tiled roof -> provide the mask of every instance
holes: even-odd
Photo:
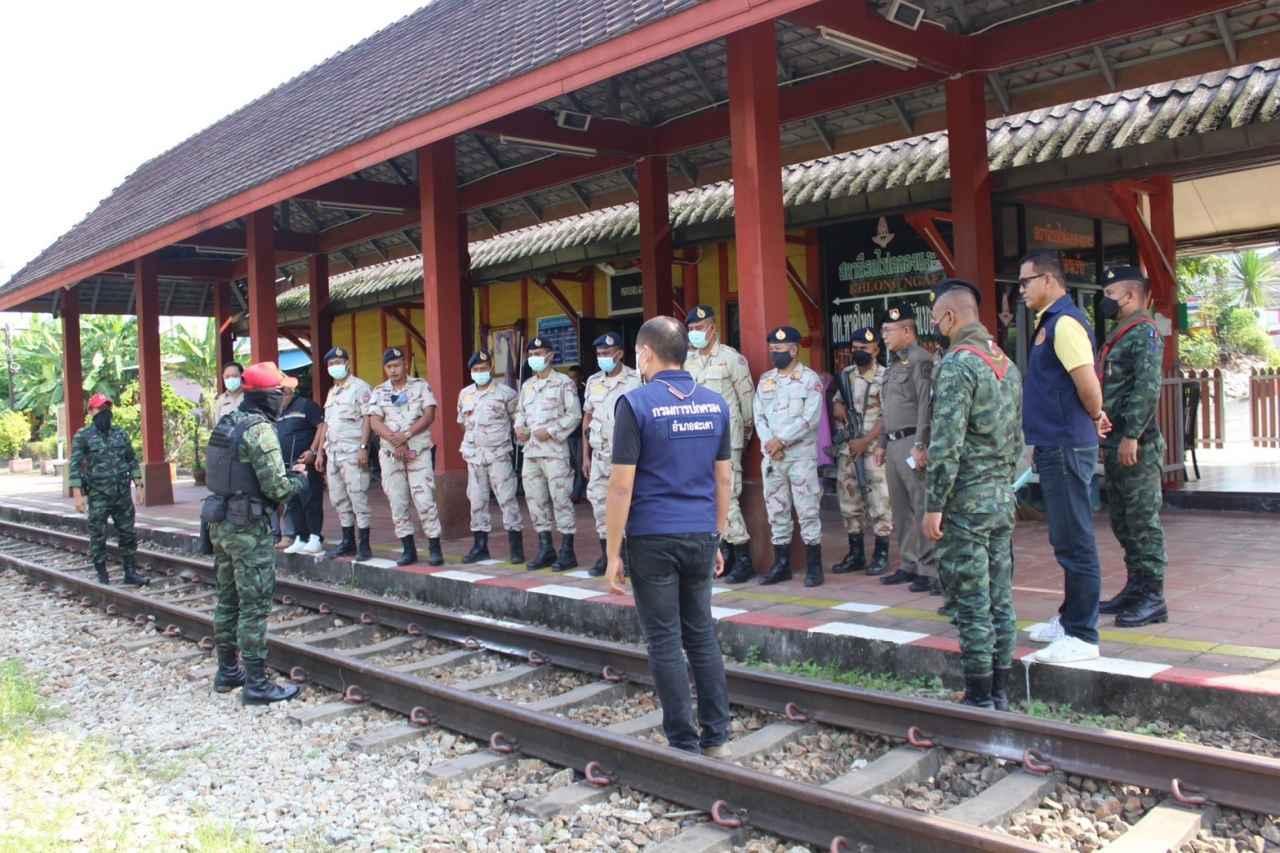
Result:
[[[28,284],[411,119],[695,5],[698,0],[628,0],[614,3],[597,0],[437,0],[288,82],[138,168],[91,213],[16,274],[0,293]]]
[[[997,170],[1274,120],[1280,111],[1280,59],[1008,117],[988,123],[988,151],[992,170]],[[949,178],[947,133],[940,132],[788,166],[783,169],[784,205],[790,207]],[[636,202],[584,213],[470,243],[471,268],[476,271],[564,249],[631,239],[639,235],[639,214]],[[420,255],[358,269],[331,278],[331,297],[340,307],[376,301],[378,296],[400,289],[405,295],[421,293],[422,269]],[[724,181],[670,195],[672,228],[679,229],[731,219],[734,212],[732,181]],[[299,311],[308,304],[306,288],[294,288],[279,297],[281,312]]]

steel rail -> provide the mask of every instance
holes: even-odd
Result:
[[[1240,752],[1115,731],[1089,728],[1017,714],[995,713],[954,703],[873,691],[726,664],[729,695],[735,703],[777,712],[795,711],[816,722],[900,738],[912,729],[935,744],[1024,763],[1048,764],[1058,771],[1160,790],[1191,789],[1217,804],[1269,814],[1280,814],[1280,761]],[[652,684],[645,652],[638,648],[516,623],[463,614],[309,582],[280,577],[276,596],[315,609],[323,605],[347,619],[371,618],[381,624],[457,642],[472,637],[491,649],[523,655],[535,650],[557,665],[599,674],[607,666],[635,682]],[[0,531],[9,530],[43,543],[64,542],[79,550],[88,546],[86,538],[74,534],[0,519]],[[139,555],[160,568],[179,566],[211,579],[213,568],[207,561],[141,549]]]
[[[429,718],[433,724],[487,741],[498,733],[520,753],[558,765],[581,769],[592,762],[615,782],[697,809],[714,809],[713,800],[722,799],[750,826],[788,838],[828,846],[837,835],[892,850],[1045,851],[1044,846],[952,820],[884,805],[673,749],[640,738],[621,735],[482,695],[427,682],[325,649],[268,636],[268,655],[273,668],[304,668],[306,679],[419,719]],[[0,553],[1,563],[92,605],[112,605],[119,616],[144,616],[167,634],[194,639],[206,637],[212,632],[212,619],[191,609]]]

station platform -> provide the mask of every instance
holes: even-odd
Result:
[[[1253,721],[1270,732],[1277,729],[1276,701],[1280,696],[1280,570],[1274,552],[1274,514],[1168,510],[1164,518],[1170,563],[1166,588],[1171,621],[1138,629],[1119,629],[1103,616],[1100,660],[1060,667],[1036,664],[1017,676],[1025,694],[1092,712],[1148,714],[1157,706],[1168,716],[1206,725]],[[905,676],[940,675],[949,683],[959,682],[956,628],[935,612],[942,599],[861,575],[826,575],[825,585],[808,590],[799,571],[793,581],[769,587],[714,585],[713,609],[727,654],[773,662],[819,661],[853,669]],[[399,555],[384,494],[371,489],[375,559],[359,562],[280,555],[281,571],[412,597],[430,604],[632,642],[641,641],[636,619],[619,617],[619,609],[634,606],[630,596],[611,595],[604,580],[589,577],[585,570],[600,554],[587,504],[578,505],[578,570],[560,573],[506,564],[506,536],[491,537],[492,562],[462,566],[471,539],[445,541],[447,565],[396,567],[391,559]],[[1019,522],[1015,536],[1015,605],[1019,621],[1018,658],[1036,651],[1024,633],[1027,627],[1054,615],[1061,597],[1062,580],[1043,522]],[[57,481],[50,477],[1,475],[0,513],[15,518],[75,521],[71,501],[59,496]],[[175,505],[138,510],[140,534],[163,543],[193,546],[198,530],[198,504],[207,491],[188,482],[175,485]],[[1103,563],[1104,596],[1112,594],[1125,582],[1122,554],[1103,513],[1094,519]],[[844,556],[848,543],[836,514],[824,516],[824,561],[827,567]],[[339,532],[335,517],[325,513],[330,539]],[[532,528],[526,525],[526,552],[535,544]]]

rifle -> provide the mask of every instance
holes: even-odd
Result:
[[[832,434],[832,446],[838,449],[843,444],[862,437],[864,433],[864,415],[853,404],[853,393],[849,378],[849,369],[841,371],[836,378],[836,386],[846,410],[847,415],[846,426]],[[854,468],[859,490],[864,496],[869,493],[870,488],[868,483],[865,464],[865,454],[859,454],[854,459]],[[870,387],[869,382],[863,396],[863,404],[864,410]]]

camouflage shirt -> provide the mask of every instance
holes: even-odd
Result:
[[[263,496],[268,500],[281,505],[302,490],[306,484],[306,478],[302,475],[287,471],[274,424],[259,415],[236,410],[226,416],[232,419],[231,423],[237,424],[246,419],[260,419],[261,422],[247,428],[239,445],[238,452],[238,461],[251,464]]]
[[[1149,441],[1157,434],[1156,413],[1161,391],[1163,350],[1163,341],[1148,312],[1142,310],[1119,322],[1105,343],[1104,349],[1109,348],[1102,366],[1103,406],[1114,427],[1111,432],[1100,444],[1114,448],[1123,438],[1141,439],[1145,432]],[[1139,318],[1149,321],[1139,324],[1117,339],[1117,333]]]
[[[90,423],[78,431],[73,438],[69,467],[68,485],[72,488],[78,488],[90,494],[117,496],[128,495],[130,479],[141,484],[142,478],[139,463],[129,438],[122,429],[113,426],[106,435]]]
[[[982,514],[1013,510],[1012,486],[1023,449],[1022,419],[1022,381],[1017,367],[998,348],[985,328],[975,322],[954,332],[951,344],[938,369],[933,392],[933,411],[927,469],[927,512]],[[970,345],[988,353],[995,367],[975,353],[957,348]],[[1007,370],[1000,379],[996,368]]]

